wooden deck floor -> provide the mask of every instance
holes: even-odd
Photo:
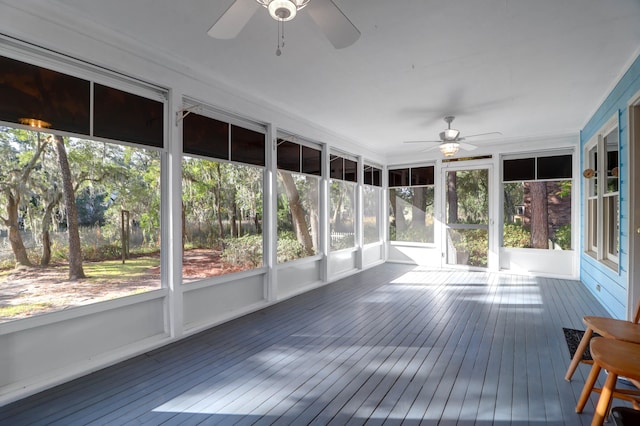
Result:
[[[561,327],[583,328],[581,318],[583,314],[606,315],[604,310],[579,282],[480,272],[442,272],[388,263],[84,377],[0,408],[0,424],[21,425],[66,424],[219,424],[264,425],[268,424],[467,425],[589,425],[596,399],[594,395],[581,416],[573,411],[589,367],[580,366],[570,384],[563,379],[569,358]]]

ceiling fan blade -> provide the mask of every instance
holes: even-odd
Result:
[[[502,133],[500,132],[490,132],[486,133],[476,134],[466,136],[462,138],[457,139],[460,140],[476,137],[492,135],[502,135]]]
[[[315,0],[310,2],[306,7],[310,16],[323,32],[336,49],[346,48],[356,42],[360,36],[360,32],[332,0]]]
[[[208,31],[208,35],[214,38],[221,39],[232,39],[236,37],[259,8],[261,6],[254,0],[235,0],[230,6],[218,19]]]
[[[421,141],[405,141],[402,143],[409,144],[418,144],[433,143],[437,143],[439,144],[443,142],[439,140],[433,140],[429,141],[423,140],[419,140]]]
[[[471,144],[458,142],[460,147],[461,148],[467,151],[471,151],[477,149],[477,146]]]

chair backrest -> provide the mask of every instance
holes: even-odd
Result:
[[[636,303],[636,307],[634,312],[633,321],[634,323],[638,324],[640,321],[640,297]]]

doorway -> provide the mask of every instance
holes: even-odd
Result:
[[[489,208],[489,192],[490,170],[487,166],[483,168],[445,168],[443,179],[445,189],[444,236],[444,252],[447,265],[462,265],[470,267],[488,268],[489,246],[490,233],[489,228],[490,221]]]

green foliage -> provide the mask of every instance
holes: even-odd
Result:
[[[503,239],[503,246],[513,248],[527,248],[531,247],[531,235],[530,231],[526,228],[518,224],[510,223],[504,224]]]
[[[561,226],[556,230],[552,241],[559,246],[564,250],[571,250],[571,224],[566,224]]]
[[[282,263],[293,260],[299,259],[307,256],[304,249],[303,245],[299,242],[294,234],[290,232],[281,232],[278,234],[277,247],[277,259],[278,263]]]
[[[248,235],[238,238],[229,238],[224,240],[222,258],[226,263],[243,268],[247,267],[254,268],[262,266],[262,254],[263,240],[262,235]]]
[[[487,231],[480,229],[472,229],[458,233],[458,238],[454,239],[454,246],[458,252],[465,252],[469,254],[468,266],[487,267],[488,263],[488,246]]]

